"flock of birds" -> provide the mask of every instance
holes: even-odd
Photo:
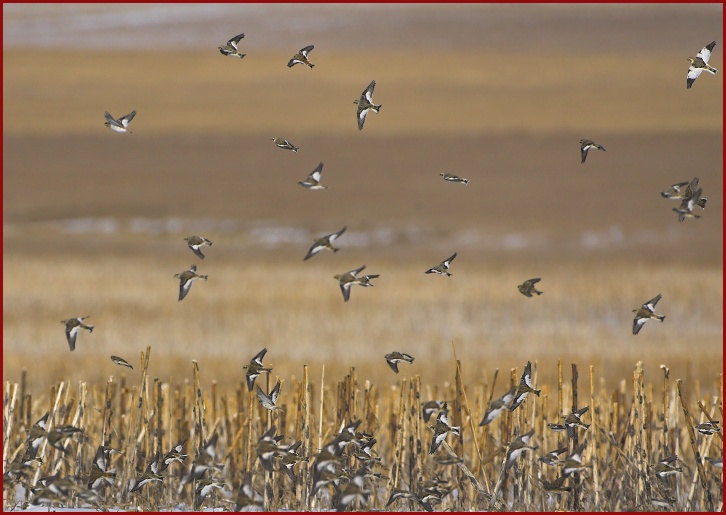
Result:
[[[374,435],[357,431],[361,421],[357,420],[341,427],[316,455],[308,457],[299,454],[301,440],[290,445],[282,444],[283,435],[277,435],[274,424],[259,440],[256,447],[261,466],[269,472],[275,471],[274,462],[294,483],[296,464],[312,461],[313,495],[331,484],[337,494],[337,509],[344,510],[351,506],[365,507],[372,492],[369,482],[387,478],[373,469],[382,463],[373,448],[376,442]],[[72,492],[92,503],[98,502],[97,491],[104,485],[113,485],[116,473],[109,465],[114,448],[98,446],[88,479],[48,477],[32,488],[38,503],[68,495]],[[195,486],[194,505],[197,510],[211,490],[225,487],[224,480],[217,474],[223,467],[215,452],[217,437],[215,433],[204,445],[178,490],[192,481]],[[69,426],[47,430],[48,412],[30,429],[25,452],[18,454],[5,473],[5,480],[21,478],[26,467],[38,459],[37,451],[44,437],[54,448],[63,450],[62,441],[83,430]],[[569,491],[573,487],[566,482],[572,474],[590,467],[582,463],[583,444],[571,450],[563,461],[558,457],[574,446],[565,446],[546,453],[539,459],[543,464],[560,467],[560,475],[552,482],[542,480],[542,487],[548,491]],[[528,394],[541,395],[532,382],[532,366],[528,361],[519,383],[489,404],[480,426],[488,425],[504,412],[512,412],[522,405]],[[387,506],[404,499],[417,503],[428,512],[457,486],[435,478],[427,481],[420,480],[417,491],[393,490]],[[692,181],[675,183],[661,193],[664,198],[682,201],[676,210],[680,223],[686,218],[701,218],[694,211],[695,207],[705,208],[706,202],[696,176]],[[165,472],[173,462],[183,463],[188,456],[182,452],[187,442],[181,442],[166,453],[157,452],[129,490],[133,494],[149,483],[163,481]],[[447,401],[428,401],[422,405],[422,417],[426,424],[437,411],[429,452],[432,456],[444,443],[448,434],[460,435],[460,427],[452,426],[449,420]],[[335,275],[345,302],[349,301],[351,286],[371,287],[378,274],[362,275],[364,266]],[[687,77],[688,90],[703,71],[715,75],[719,71],[707,64],[716,42],[712,42],[691,59]],[[548,424],[552,431],[565,431],[570,440],[577,440],[578,430],[586,431],[590,426],[581,419],[589,410],[587,406],[563,417],[563,424]],[[502,471],[508,471],[526,451],[538,448],[529,444],[534,432],[533,428],[508,444]],[[379,112],[381,105],[374,104],[372,97],[376,83],[372,80],[355,103],[358,129],[362,130],[369,111]],[[634,311],[633,334],[637,335],[648,320],[656,319],[662,322],[666,317],[655,313],[655,307],[661,298],[659,294]],[[234,505],[237,510],[262,505],[262,496],[253,489],[251,475],[247,473]],[[316,238],[302,260],[306,261],[326,249],[334,253],[340,251],[333,245],[347,231],[345,226],[338,231]],[[273,370],[263,365],[266,348],[253,357],[245,367],[248,390],[252,393],[257,376]],[[70,351],[74,350],[80,328],[93,332],[94,326],[83,322],[90,316],[63,319]],[[207,275],[198,274],[196,265],[192,264],[190,268],[175,275],[179,280],[179,301],[186,298],[195,280],[207,280]],[[269,393],[257,386],[256,393],[262,407],[272,412],[284,409],[278,405],[282,382],[278,381]],[[118,133],[130,133],[129,127],[136,114],[135,110],[119,119],[105,112],[106,127]],[[654,473],[660,477],[682,472],[675,456],[669,456],[653,466]],[[242,59],[246,54],[240,52],[239,44],[245,36],[243,32],[231,38],[219,50],[222,55]],[[194,235],[184,238],[188,246],[199,259],[206,259],[201,248],[213,246],[212,240]],[[322,161],[299,185],[312,190],[326,189],[320,184],[323,167]],[[385,355],[386,362],[396,374],[400,363],[413,363],[414,356],[395,351]],[[315,46],[309,45],[299,50],[287,63],[290,68],[300,64],[314,68],[308,57]],[[538,277],[526,280],[518,286],[519,293],[530,298],[543,293],[536,286],[542,279]],[[451,276],[450,269],[457,252],[424,273]],[[581,163],[585,163],[589,150],[606,150],[603,146],[589,139],[581,139]],[[708,435],[721,431],[717,421],[695,426],[700,433]],[[275,137],[271,139],[278,148],[296,152],[300,150],[285,138]],[[466,185],[470,180],[448,173],[440,173],[445,181]],[[353,456],[361,465],[354,471],[343,467]],[[112,362],[133,369],[130,363],[118,356],[111,356]],[[714,466],[722,468],[722,458],[709,459]]]

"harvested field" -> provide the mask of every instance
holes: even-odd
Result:
[[[4,458],[6,510],[41,506],[125,509],[234,509],[245,480],[262,498],[246,500],[265,509],[470,510],[722,510],[721,471],[704,458],[722,457],[722,434],[693,432],[695,425],[723,419],[723,76],[706,74],[686,90],[687,57],[715,39],[711,65],[723,69],[722,7],[715,5],[327,5],[323,13],[304,5],[4,5],[3,69],[3,300]],[[314,463],[343,425],[355,421],[377,440],[366,479],[355,478],[366,437],[357,435],[320,477]],[[517,384],[527,361],[542,393],[480,428],[487,406]],[[709,204],[681,223],[662,190],[697,176]],[[266,393],[282,380],[279,402],[286,410],[265,411],[246,385],[244,365],[263,347],[271,372],[256,379]],[[562,469],[539,461],[546,452],[566,445],[568,454],[584,442],[583,469],[568,475],[559,495],[543,489]],[[450,424],[462,428],[432,455],[428,453],[436,417],[423,421],[421,403],[446,399]],[[151,461],[184,440],[186,460],[161,471],[163,478],[130,492]],[[100,444],[124,451],[107,457],[117,475],[104,487],[87,488]],[[196,479],[218,481],[203,503],[183,478],[204,455],[218,465]],[[384,106],[358,131],[352,101],[375,79],[375,101]],[[346,303],[334,275],[365,265],[374,288],[353,288]],[[632,334],[633,310],[659,293],[661,322],[650,320],[637,336]],[[283,438],[271,468],[257,458],[258,441],[272,425]],[[94,331],[82,331],[71,353],[60,320],[89,314]],[[590,406],[574,439],[547,427],[582,406]],[[326,251],[302,261],[315,238],[345,228],[336,253]],[[209,280],[196,282],[181,303],[177,275],[194,263]],[[129,135],[105,129],[103,111],[119,116],[137,110]],[[244,60],[225,58],[216,47],[243,30]],[[504,472],[508,446],[532,429],[530,448]],[[311,42],[313,68],[285,66],[292,53]],[[310,191],[297,185],[322,161],[324,191]],[[285,452],[301,439],[294,480],[279,468]],[[394,350],[415,356],[396,376],[383,357]],[[433,506],[408,499],[388,501],[395,489],[421,494],[429,487]],[[185,247],[192,233],[211,239],[203,261]],[[654,466],[675,453],[681,472],[657,478]],[[456,251],[450,278],[423,274]],[[542,296],[521,296],[516,285],[538,276]],[[605,146],[580,163],[580,140],[585,137]],[[271,137],[288,138],[300,152],[277,149]],[[469,179],[466,185],[444,182],[444,171]],[[217,441],[211,457],[199,448],[213,436]],[[109,358],[118,355],[135,368],[122,368]],[[580,371],[575,399],[572,364]],[[48,412],[46,428],[32,428]]]

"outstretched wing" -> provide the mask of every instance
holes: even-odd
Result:
[[[716,42],[714,41],[702,48],[700,52],[696,55],[697,58],[701,58],[706,65],[710,59],[711,53],[716,44]]]
[[[372,96],[376,83],[374,79],[365,90],[363,93],[363,97],[370,103],[372,103]]]
[[[362,130],[369,110],[369,108],[364,108],[361,101],[358,104],[357,117],[359,130]]]
[[[242,33],[230,39],[227,43],[228,45],[233,47],[236,51],[238,48],[238,44],[241,39],[245,37],[245,33]]]
[[[318,166],[310,173],[308,177],[313,179],[314,181],[319,182],[321,178],[321,175],[323,166],[323,162],[320,162]]]
[[[659,294],[658,295],[644,304],[643,303],[643,307],[652,311],[654,310],[656,305],[663,295]]]
[[[179,296],[178,300],[180,301],[184,299],[187,295],[191,287],[193,281],[181,279],[180,282],[180,289]]]
[[[130,113],[120,118],[119,121],[122,125],[124,128],[128,126],[131,121],[132,121],[136,114],[135,110]]]

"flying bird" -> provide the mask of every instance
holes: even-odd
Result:
[[[373,110],[374,112],[378,113],[382,105],[375,105],[372,100],[372,96],[376,83],[374,79],[363,92],[359,100],[354,100],[353,103],[358,105],[357,112],[358,127],[361,131],[364,124],[369,110]]]
[[[238,50],[238,42],[246,36],[242,33],[236,36],[227,41],[226,45],[218,47],[221,54],[226,56],[240,58],[240,59],[244,58],[246,54],[240,53]]]
[[[247,369],[246,378],[248,389],[251,393],[253,389],[256,378],[263,372],[271,372],[272,368],[264,368],[262,361],[268,349],[264,348],[254,356],[248,365],[243,366],[243,369]]]
[[[318,166],[309,174],[305,180],[297,182],[298,184],[304,187],[309,189],[314,190],[326,189],[327,187],[320,184],[321,174],[322,174],[323,162],[320,162]]]
[[[662,322],[665,318],[665,316],[660,316],[655,314],[654,311],[656,305],[663,295],[659,294],[657,296],[643,304],[640,308],[632,310],[632,312],[636,313],[633,323],[633,334],[637,335],[640,331],[645,323],[650,319],[657,319]]]
[[[598,144],[591,140],[585,139],[580,140],[581,148],[581,163],[584,163],[590,149],[596,149],[604,151],[607,150],[603,146]]]
[[[444,441],[448,433],[451,432],[457,435],[460,435],[460,427],[450,426],[448,417],[446,403],[438,415],[430,448],[430,454],[433,454],[440,446]]]
[[[452,274],[448,272],[451,262],[456,258],[458,253],[454,253],[454,254],[434,267],[431,268],[424,272],[427,274],[435,273],[440,275],[451,276]]]
[[[212,246],[213,242],[204,237],[196,236],[190,236],[183,239],[187,242],[188,246],[200,259],[204,259],[206,257],[201,253],[200,247],[205,246]]]
[[[369,281],[380,276],[378,274],[359,277],[356,275],[365,269],[365,265],[361,266],[363,267],[340,274],[335,275],[334,278],[339,281],[340,288],[345,302],[349,301],[350,295],[350,287],[355,284],[366,287],[374,285]]]
[[[528,445],[529,441],[535,432],[533,427],[528,433],[521,435],[512,442],[508,447],[505,468],[506,471],[511,467],[520,455],[527,450],[536,450],[537,447]]]
[[[690,89],[694,82],[704,70],[715,76],[719,71],[708,64],[712,52],[717,42],[714,41],[702,48],[695,58],[689,57],[686,59],[691,63],[687,75],[687,89]]]
[[[680,182],[672,185],[660,194],[665,198],[675,200],[685,200],[694,197],[694,192],[698,190],[699,177],[694,177],[690,183],[686,182]],[[699,198],[695,204],[704,209],[707,202],[707,198]],[[683,186],[687,186],[684,192],[680,191]]]
[[[586,430],[591,426],[589,424],[582,422],[581,417],[584,414],[589,410],[589,406],[586,406],[576,411],[571,413],[565,417],[566,416],[561,417],[564,419],[567,433],[570,438],[574,439],[576,435],[576,428],[580,427]]]
[[[116,476],[116,469],[109,470],[108,467],[110,460],[110,452],[103,446],[99,446],[93,461],[88,483],[87,484],[87,488],[95,490],[105,483],[108,484],[113,484]]]
[[[274,137],[270,139],[273,141],[278,148],[290,150],[294,152],[298,152],[300,148],[296,147],[287,140],[283,138],[278,137]]]
[[[279,394],[281,386],[281,382],[279,379],[271,392],[267,394],[257,385],[257,396],[259,397],[260,403],[265,409],[272,411],[279,410],[284,410],[276,404]]]
[[[127,129],[130,123],[136,114],[135,110],[130,113],[118,119],[114,119],[108,112],[105,112],[105,117],[107,121],[104,125],[116,132],[125,133],[132,133]]]
[[[590,468],[592,465],[582,465],[582,454],[586,446],[586,442],[583,442],[568,456],[564,462],[562,470],[562,475],[567,476],[571,475],[573,473],[586,468]]]
[[[388,364],[393,371],[398,374],[399,372],[398,367],[398,363],[401,362],[413,363],[414,357],[408,354],[395,351],[385,355],[385,358]]]
[[[84,317],[71,318],[61,321],[64,325],[65,323],[67,340],[71,351],[75,350],[76,339],[80,328],[82,328],[92,332],[95,326],[83,324],[83,321],[91,316],[86,316]]]
[[[133,369],[133,366],[124,359],[120,357],[111,355],[111,358],[112,362],[118,365],[127,367]]]
[[[442,176],[445,181],[450,182],[461,183],[466,185],[469,181],[469,179],[462,178],[456,175],[455,175],[448,173],[441,173],[438,175]]]
[[[207,280],[209,276],[205,275],[200,275],[196,274],[197,266],[193,264],[190,269],[177,274],[173,277],[180,279],[180,287],[179,296],[178,300],[180,301],[184,299],[188,293],[194,280],[201,279]]]
[[[719,421],[709,421],[697,425],[696,428],[701,434],[708,435],[712,435],[721,432],[721,429],[718,427]]]
[[[678,459],[677,455],[673,455],[665,458],[659,461],[653,468],[655,475],[661,478],[664,478],[669,475],[674,475],[678,473],[682,472],[683,468],[674,464]]]
[[[505,409],[509,410],[509,405],[514,397],[517,388],[513,385],[503,396],[490,402],[487,410],[485,413],[483,418],[479,425],[483,426],[487,425],[497,418]]]
[[[139,490],[144,486],[154,481],[162,481],[163,477],[160,472],[159,468],[160,454],[158,450],[147,466],[146,471],[139,476],[134,486],[129,492],[135,492]]]
[[[345,225],[340,231],[326,235],[316,239],[303,260],[306,260],[312,257],[321,251],[325,249],[331,250],[334,253],[340,250],[340,249],[333,246],[333,242],[343,234],[347,228]]]
[[[698,203],[702,200],[700,196],[702,193],[702,188],[696,191],[689,197],[684,199],[681,204],[678,208],[673,208],[672,210],[678,213],[678,221],[683,222],[686,217],[691,218],[697,219],[701,217],[701,216],[694,213],[693,210]]]
[[[314,45],[310,45],[303,48],[296,54],[291,58],[287,65],[288,67],[292,67],[297,64],[304,64],[308,66],[312,69],[314,65],[308,61],[308,53],[314,49]]]
[[[536,289],[535,284],[541,281],[541,278],[535,278],[524,281],[521,285],[518,285],[519,292],[528,297],[532,297],[533,293],[538,295],[542,295],[540,294],[544,293]]]
[[[533,389],[532,380],[531,362],[528,361],[527,365],[525,367],[519,383],[515,389],[514,396],[508,408],[509,411],[513,411],[522,404],[529,393],[533,393],[538,396],[540,396],[540,390]]]

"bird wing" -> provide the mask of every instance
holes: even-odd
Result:
[[[304,260],[306,260],[310,258],[319,252],[324,248],[324,245],[321,245],[317,243],[320,240],[316,240],[316,242],[312,245],[307,254],[304,258]]]
[[[344,301],[348,301],[350,297],[350,284],[352,283],[347,283],[343,284],[340,284],[340,288],[342,292],[344,300]]]
[[[189,246],[194,253],[201,259],[204,259],[205,257],[199,248],[199,245],[192,245],[190,244]]]
[[[187,295],[191,287],[193,281],[181,279],[180,282],[179,301],[183,300]]]
[[[444,265],[448,268],[448,267],[453,260],[457,257],[457,253],[454,253],[454,254],[443,262]]]
[[[136,115],[136,111],[135,110],[130,113],[120,118],[119,121],[125,129],[129,124],[135,116]]]
[[[691,65],[688,72],[687,77],[687,88],[690,88],[695,80],[699,77],[703,70],[703,68],[697,68],[692,65]]]
[[[689,197],[685,200],[686,206],[688,210],[688,211],[692,211],[694,208],[696,203],[700,198],[701,193],[702,195],[702,189],[699,189]]]
[[[277,399],[279,395],[281,386],[281,381],[278,380],[275,386],[271,392],[270,395],[273,404],[277,404]]]
[[[264,348],[260,351],[260,352],[255,355],[251,361],[256,363],[260,366],[263,366],[262,361],[268,349]]]
[[[321,163],[309,174],[308,178],[312,178],[315,182],[319,182],[320,180],[323,166],[323,162],[319,162]]]
[[[74,351],[77,336],[80,326],[76,326],[72,328],[66,327],[66,333],[69,346],[71,351]]]
[[[393,361],[392,361],[387,357],[386,359],[387,363],[392,370],[396,373],[399,373],[398,367],[398,363]]]
[[[355,270],[351,270],[349,273],[355,277],[356,277],[358,273],[365,269],[366,265],[364,265],[359,268]]]
[[[525,385],[531,388],[531,362],[528,362],[521,377],[520,383]]]
[[[581,149],[581,163],[584,163],[586,159],[588,153],[589,147],[584,145],[583,145]]]
[[[714,40],[713,42],[706,46],[702,48],[700,52],[696,55],[697,58],[701,58],[702,59],[704,63],[708,63],[709,59],[710,59],[711,53],[716,44]]]
[[[228,45],[233,47],[236,51],[237,50],[239,41],[246,36],[242,33],[230,39],[227,43]]]
[[[443,442],[445,440],[447,433],[446,432],[439,434],[435,434],[432,440],[431,446],[430,449],[430,454],[433,454]]]
[[[372,96],[376,83],[374,79],[364,91],[362,97],[366,99],[369,103],[372,103]]]
[[[329,243],[333,242],[344,233],[348,226],[344,226],[341,230],[335,233],[328,235],[328,239]]]
[[[693,192],[698,188],[699,179],[698,177],[694,177],[694,179],[689,183],[687,189],[686,187],[685,196],[688,198],[692,196],[693,196]]]
[[[636,317],[633,322],[633,334],[636,335],[638,334],[645,323],[648,319],[647,318],[643,318],[636,316]]]
[[[121,123],[117,120],[112,117],[108,112],[105,112],[105,115],[104,115],[106,119],[110,124],[118,127],[122,127]]]
[[[357,113],[358,125],[359,130],[362,130],[364,124],[366,119],[369,108],[365,108],[363,107],[361,102],[359,102],[358,107]]]
[[[314,45],[310,45],[301,49],[299,53],[304,57],[307,58],[307,54],[314,49]]]
[[[265,403],[270,404],[274,404],[273,400],[259,387],[261,386],[257,386],[257,390],[256,391],[257,395],[262,403],[265,404]]]
[[[652,311],[654,310],[656,305],[663,295],[659,294],[657,296],[647,302],[647,303],[643,304],[643,307]]]

